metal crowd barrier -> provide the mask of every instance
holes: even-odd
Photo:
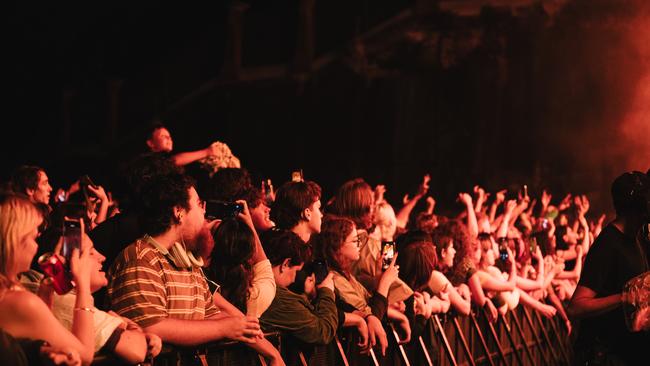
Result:
[[[432,316],[421,335],[413,337],[408,344],[400,345],[397,332],[391,324],[385,325],[390,344],[385,357],[376,348],[367,354],[361,354],[357,342],[356,330],[342,329],[331,344],[316,346],[306,345],[289,336],[273,333],[265,335],[280,351],[286,364],[290,366],[419,366],[479,366],[516,365],[520,366],[537,365],[570,365],[573,357],[566,328],[558,316],[549,319],[542,317],[538,312],[519,305],[514,311],[510,311],[504,316],[500,315],[496,323],[489,323],[484,309],[475,309],[470,316],[461,316],[451,313]],[[167,366],[188,365],[205,366],[266,366],[266,361],[250,348],[242,344],[234,342],[221,342],[193,348],[184,348],[165,346],[160,355],[144,365]],[[99,358],[93,365],[113,365],[118,363]]]

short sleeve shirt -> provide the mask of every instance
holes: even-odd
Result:
[[[110,271],[110,280],[107,293],[111,304],[111,308],[119,314],[132,320],[142,327],[150,326],[166,318],[171,318],[189,320],[200,320],[211,317],[219,311],[213,301],[212,295],[200,269],[196,267],[186,268],[177,268],[171,260],[169,253],[145,240],[139,239],[133,244],[124,249],[116,259]]]
[[[627,281],[647,270],[648,263],[644,263],[646,255],[634,239],[626,236],[611,224],[604,228],[588,252],[580,278],[579,285],[590,289],[596,293],[596,297],[604,297],[615,294],[621,293],[624,285]],[[650,345],[648,334],[631,334],[626,327],[622,307],[618,308],[607,313],[581,320],[581,326],[576,345],[588,345],[597,339],[609,347],[617,354],[626,355],[641,351],[640,344]]]

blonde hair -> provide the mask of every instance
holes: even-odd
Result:
[[[380,231],[382,241],[383,240],[393,240],[396,233],[397,224],[395,212],[392,206],[388,202],[384,201],[376,205],[375,213],[374,222]]]
[[[16,195],[8,194],[0,196],[0,291],[5,290],[15,284],[16,279],[8,277],[9,273],[15,272],[16,263],[15,256],[19,246],[24,237],[42,222],[42,216],[34,204],[26,198]]]

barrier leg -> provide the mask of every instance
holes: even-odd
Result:
[[[525,306],[521,307],[521,308],[524,314],[524,316],[528,324],[535,339],[536,344],[540,352],[544,365],[548,365],[550,364],[548,358],[547,359],[547,354],[543,347],[542,342],[539,336],[536,331],[526,307]]]
[[[563,341],[560,336],[560,334],[555,325],[554,319],[550,319],[549,324],[550,322],[551,328],[551,329],[554,333],[560,349],[562,355],[567,365],[571,364],[570,363],[570,360],[568,354],[568,350],[566,349],[566,345]],[[537,314],[538,318],[540,316],[538,312]]]
[[[496,331],[492,323],[488,320],[489,318],[487,314],[487,311],[483,308],[481,308],[486,319],[486,322],[491,333],[495,341],[501,359],[504,365],[508,365],[508,362],[506,360],[505,355],[498,336]]]
[[[460,337],[461,343],[466,354],[469,362],[471,366],[476,366],[472,353],[469,347],[466,339],[464,335],[456,317],[453,317],[453,322],[457,332],[459,339]]]
[[[338,350],[344,366],[349,366],[349,363],[346,356],[343,348],[339,339],[338,335],[336,335],[335,338],[336,345]]]
[[[410,366],[410,363],[405,350],[402,344],[400,344],[400,340],[396,330],[394,326],[391,322],[390,324],[390,328],[394,338],[399,351],[402,357],[402,359],[406,366]]]
[[[532,365],[536,364],[535,363],[532,354],[528,346],[528,344],[522,328],[518,318],[516,312],[512,311],[511,313],[511,317],[520,336],[523,342],[524,348],[524,350],[528,358]]]
[[[470,313],[470,319],[476,330],[479,338],[482,345],[482,347],[490,364],[490,366],[495,366],[491,353],[488,347],[484,337],[481,331],[478,323],[473,313]]]
[[[428,365],[429,366],[433,366],[433,363],[427,348],[421,335],[418,337],[418,341],[422,350]]]
[[[510,343],[512,348],[512,352],[514,353],[519,365],[524,366],[523,361],[520,354],[517,346],[512,336],[511,330],[504,315],[499,314],[498,320],[499,319],[500,319],[505,330],[508,339]]]
[[[537,312],[533,310],[535,314],[535,319],[537,319],[539,325],[542,331],[542,333],[549,349],[553,357],[555,364],[559,364],[560,362],[558,355],[555,352],[553,345],[550,340],[550,338],[541,318]]]
[[[435,314],[432,317],[437,328],[438,328],[440,336],[441,339],[445,349],[450,362],[453,366],[458,366],[457,362],[449,344],[448,340],[445,333],[438,316],[439,315]]]

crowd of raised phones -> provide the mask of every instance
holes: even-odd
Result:
[[[179,348],[196,362],[196,346],[240,342],[274,366],[291,363],[265,334],[280,333],[308,355],[310,347],[332,344],[336,335],[346,331],[360,360],[370,353],[381,360],[388,347],[392,325],[403,345],[417,340],[432,315],[452,312],[462,316],[480,310],[492,321],[520,305],[549,318],[559,317],[567,333],[573,328],[564,308],[578,284],[585,255],[603,227],[604,215],[592,215],[586,195],[568,195],[559,200],[546,191],[534,198],[523,188],[516,199],[507,199],[508,191],[486,192],[480,187],[457,195],[463,212],[454,218],[436,214],[435,200],[428,194],[430,176],[424,176],[416,194],[390,204],[384,197],[386,186],[372,186],[359,177],[342,183],[333,197],[322,197],[319,183],[298,178],[277,187],[256,184],[244,168],[225,168],[204,179],[192,179],[169,154],[157,152],[135,157],[122,172],[124,193],[118,199],[85,177],[68,189],[53,192],[44,169],[27,165],[16,169],[0,200],[0,321],[4,357],[12,357],[15,364],[89,364],[101,354],[128,364],[157,361],[164,344]]]

